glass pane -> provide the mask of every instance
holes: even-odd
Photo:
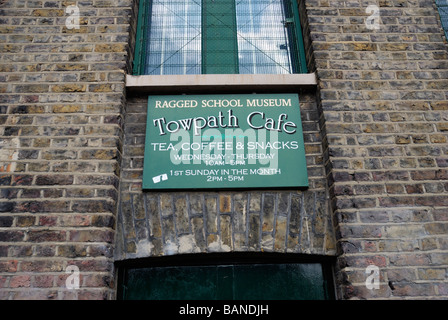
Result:
[[[151,12],[149,24],[150,29],[147,41],[148,48],[146,60],[145,74],[151,75],[170,74],[201,74],[201,2],[193,0],[180,0],[174,1],[156,0],[151,3]]]
[[[436,4],[437,4],[441,20],[441,23],[443,28],[445,32],[445,35],[448,39],[448,2],[445,0],[436,0]]]
[[[236,8],[237,14],[238,38],[239,58],[240,73],[257,74],[279,74],[292,73],[291,65],[289,59],[289,44],[286,29],[286,22],[283,5],[283,1],[261,0],[237,0],[237,4]]]
[[[290,0],[225,0],[231,1],[232,5],[221,3],[222,11],[215,1],[183,0],[147,0],[150,7],[150,13],[147,22],[146,57],[144,74],[153,75],[217,73],[264,74],[287,74],[297,72],[297,62],[290,60],[297,57],[294,29],[294,22],[292,17]]]

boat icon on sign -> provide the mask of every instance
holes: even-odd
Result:
[[[154,184],[161,183],[159,182],[164,181],[168,180],[168,178],[167,174],[163,174],[156,176],[152,178]]]

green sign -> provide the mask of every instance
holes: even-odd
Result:
[[[143,179],[143,189],[155,190],[166,189],[221,189],[254,188],[308,187],[308,180],[298,94],[239,94],[237,95],[199,95],[149,96]]]

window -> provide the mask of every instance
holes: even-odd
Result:
[[[436,2],[438,9],[440,15],[441,21],[442,26],[445,32],[446,39],[448,39],[448,0],[436,0]]]
[[[134,75],[205,74],[279,74],[306,73],[307,71],[297,4],[294,0],[142,0],[140,6],[134,67]]]

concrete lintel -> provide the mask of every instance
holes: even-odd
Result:
[[[132,91],[153,93],[154,92],[160,93],[207,92],[239,91],[256,91],[258,92],[267,90],[272,91],[296,92],[300,89],[314,87],[318,84],[315,73],[309,74],[258,74],[254,75],[250,74],[215,74],[193,75],[159,75],[155,76],[149,75],[143,75],[139,76],[127,75],[126,82],[126,86],[128,90]]]

